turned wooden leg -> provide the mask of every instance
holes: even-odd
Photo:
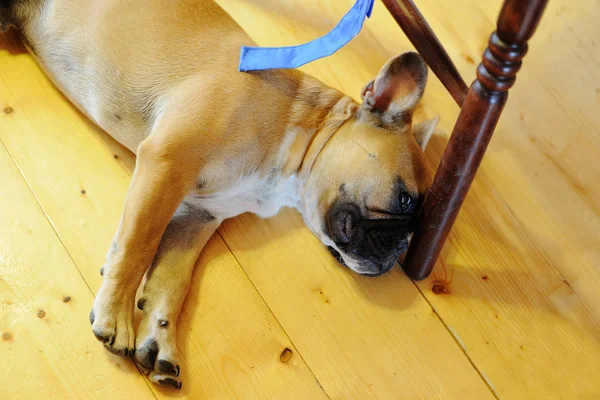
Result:
[[[428,23],[415,5],[412,0],[381,0],[411,42],[415,48],[424,59],[431,69],[440,80],[460,107],[463,103],[467,94],[468,88],[460,74]]]
[[[442,248],[448,234],[459,212],[460,208],[477,171],[507,98],[509,88],[513,86],[516,74],[521,66],[521,61],[527,50],[527,42],[533,35],[548,0],[506,0],[499,16],[496,32],[492,34],[488,46],[483,55],[483,60],[477,70],[477,78],[470,88],[424,204],[423,212],[406,257],[404,267],[407,274],[414,279],[423,279],[429,275]]]

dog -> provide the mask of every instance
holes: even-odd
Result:
[[[255,44],[226,12],[210,0],[142,0],[1,0],[0,29],[19,28],[30,51],[56,86],[91,120],[138,156],[118,228],[102,269],[103,281],[90,314],[93,333],[110,352],[132,358],[154,383],[181,388],[175,330],[177,319],[189,287],[194,265],[202,249],[223,220],[249,211],[265,218],[275,215],[282,207],[296,207],[315,236],[327,246],[340,263],[359,274],[375,277],[389,271],[407,248],[415,219],[432,178],[422,153],[437,124],[437,119],[413,124],[413,114],[422,97],[428,76],[426,64],[417,53],[404,53],[388,61],[362,91],[360,104],[350,97],[297,70],[273,70],[245,73],[236,71],[241,46]],[[136,291],[141,284],[144,290],[136,305],[143,311],[143,319],[136,333],[133,324]]]

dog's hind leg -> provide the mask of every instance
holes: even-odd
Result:
[[[137,333],[136,341],[135,360],[142,370],[150,374],[150,379],[155,383],[181,389],[180,368],[177,355],[176,336],[177,319],[190,285],[194,266],[203,247],[221,223],[207,212],[184,201],[179,207],[165,231],[153,264],[147,272],[143,292],[138,302],[138,308],[143,311],[143,317]]]

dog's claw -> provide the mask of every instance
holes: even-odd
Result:
[[[169,386],[181,391],[182,383],[175,380],[176,379],[168,378],[164,378],[166,379],[161,379],[157,382],[161,385],[164,386]]]

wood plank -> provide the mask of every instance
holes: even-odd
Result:
[[[418,285],[461,346],[501,398],[597,398],[598,342],[600,259],[599,176],[598,154],[599,48],[596,38],[600,4],[592,0],[553,0],[549,6],[526,60],[486,159],[433,278]],[[64,241],[77,244],[68,249],[93,289],[101,281],[96,272],[115,228],[133,159],[101,134],[89,134],[95,129],[70,108],[47,104],[65,101],[48,89],[45,78],[22,64],[12,64],[12,75],[6,75],[7,55],[0,49],[0,96],[17,95],[27,110],[37,107],[18,127],[0,125],[0,135],[16,147],[22,134],[30,142],[18,148],[22,163],[31,165],[27,179],[39,177],[37,188],[43,191],[47,179],[60,189],[53,200],[53,189],[46,190],[46,208]],[[396,349],[388,339],[379,348],[342,337],[349,350],[337,343],[347,324],[365,325],[364,318],[374,310],[379,319],[386,310],[377,299],[392,293],[383,303],[403,303],[395,290],[412,290],[395,275],[369,284],[364,301],[354,298],[340,311],[337,299],[364,296],[359,284],[336,270],[318,245],[304,262],[287,260],[305,258],[305,240],[311,241],[293,214],[285,214],[269,222],[244,217],[239,224],[253,224],[252,231],[266,232],[259,255],[269,261],[260,268],[277,271],[287,265],[302,266],[259,279],[266,285],[262,294],[274,311],[281,308],[294,332],[288,331],[294,343],[308,344],[343,349],[331,358],[316,356],[307,361],[317,376],[324,375],[329,379],[325,389],[334,394],[348,376],[370,376],[361,369],[364,361],[356,352],[402,352],[404,359],[392,361],[404,368],[418,367],[414,376],[427,368],[420,364],[431,350],[420,347]],[[328,31],[354,0],[318,1],[229,0],[221,3],[261,45],[298,44]],[[412,48],[378,1],[372,16],[359,36],[337,54],[302,68],[328,83],[358,97],[361,87],[389,57]],[[467,80],[471,81],[500,6],[500,1],[456,1],[424,0],[417,3]],[[436,165],[458,110],[433,74],[417,119],[441,114],[441,127],[428,152],[432,165]],[[307,289],[323,281],[338,310],[335,315],[296,286],[306,278]],[[396,382],[386,376],[377,380],[377,396],[398,399],[398,385],[411,386],[415,395],[417,382]],[[247,270],[258,268],[258,250],[241,237],[238,252],[249,252]],[[38,143],[40,132],[47,128],[46,118],[64,131]],[[287,314],[303,316],[315,309],[316,321],[302,327]],[[75,167],[92,165],[95,173],[87,175],[85,166],[77,180],[60,181],[59,177],[79,174]],[[336,272],[332,279],[324,279],[311,263]],[[432,289],[437,283],[450,290],[445,296],[433,293]],[[407,318],[408,309],[426,310],[419,299],[419,305],[395,311]],[[367,327],[364,341],[383,334]],[[454,357],[455,351],[440,350],[436,357]],[[303,335],[322,329],[327,335],[317,338]],[[437,369],[440,375],[453,364],[447,361]],[[458,379],[453,393],[457,394],[464,381]],[[79,201],[82,187],[86,189],[85,202]],[[18,118],[23,109],[14,108],[13,117]],[[345,398],[355,398],[351,385]],[[86,142],[84,153],[73,151]],[[324,325],[321,314],[333,321]],[[408,344],[422,333],[417,329]],[[26,56],[12,55],[11,62]],[[224,229],[239,229],[229,223]],[[341,370],[332,372],[332,362]],[[64,156],[64,166],[56,162]]]
[[[90,333],[88,317],[93,301],[93,296],[52,228],[4,146],[0,143],[0,222],[0,328],[2,335],[0,346],[0,398],[9,399],[70,398],[103,399],[154,399],[152,393],[133,365],[107,353]]]
[[[597,101],[589,98],[597,95],[589,83],[597,80],[597,67],[591,71],[587,67],[598,58],[598,50],[590,47],[600,9],[587,1],[567,2],[551,2],[525,61],[483,165],[455,227],[452,237],[432,277],[419,285],[433,306],[464,344],[470,357],[502,398],[599,398],[600,336],[598,290],[600,283],[600,226],[597,187],[591,183],[600,180],[600,170],[595,159],[598,152]],[[470,39],[469,47],[476,49],[481,37],[466,20],[460,36]],[[485,14],[491,32],[498,7],[488,2],[480,2],[481,13]],[[438,140],[435,144],[433,159],[439,159],[444,142]],[[447,289],[448,295],[436,295],[431,288],[440,284]],[[579,34],[576,38],[567,26],[576,21]],[[429,11],[442,19],[442,9]],[[581,61],[576,64],[568,61],[566,54]],[[588,104],[596,104],[594,116]],[[565,13],[571,20],[565,24]]]
[[[208,399],[328,399],[299,354],[269,310],[219,235],[215,235],[210,241],[198,260],[190,293],[184,305],[178,328],[178,342],[184,358],[183,373],[184,386],[183,391],[189,398]],[[172,397],[172,392],[167,391],[167,397]]]
[[[40,203],[91,290],[96,293],[101,281],[98,271],[117,225],[134,162],[134,156],[88,122],[51,85],[29,56],[18,52],[13,42],[4,43],[14,54],[4,51],[0,52],[0,109],[11,108],[11,112],[2,114],[0,120],[0,137],[6,144]],[[218,236],[210,241],[197,266],[201,272],[195,274],[192,290],[179,323],[180,348],[183,352],[184,396],[192,398],[322,399],[327,397],[304,362],[225,245]],[[91,304],[90,300],[82,322],[85,329],[77,334],[91,340],[90,349],[101,354],[105,352],[92,336],[87,317]],[[151,386],[157,397],[172,396],[172,392]],[[292,353],[292,358],[282,363],[280,355],[288,347]],[[28,276],[27,271],[22,271],[13,278],[25,281]],[[21,244],[30,250],[32,244],[25,242]],[[104,362],[107,368],[118,374],[112,366]],[[71,375],[80,378],[74,370]],[[143,379],[139,385],[146,387]]]
[[[586,0],[570,1],[558,0],[550,3],[539,32],[534,40],[509,102],[509,108],[495,139],[491,160],[500,172],[508,164],[515,174],[495,173],[492,177],[500,194],[520,220],[538,248],[591,311],[596,319],[600,321],[600,303],[597,298],[600,280],[600,187],[595,183],[600,181],[600,165],[597,161],[600,144],[600,47],[596,46],[600,6],[597,2]],[[486,7],[487,14],[493,11]]]
[[[481,179],[474,187],[450,241],[445,247],[442,259],[429,279],[419,283],[419,287],[493,388],[499,397],[532,399],[543,398],[596,398],[600,393],[598,382],[600,367],[600,327],[582,301],[542,253],[506,204],[494,194],[494,190]]]
[[[133,155],[110,138],[75,109],[53,86],[28,54],[18,44],[18,35],[14,34],[0,39],[0,48],[7,48],[0,52],[0,97],[0,110],[11,109],[10,114],[3,113],[0,122],[0,137],[19,166],[28,182],[87,283],[95,291],[99,288],[102,279],[99,273],[118,223],[135,160]]]
[[[338,399],[412,399],[416,398],[473,399],[493,398],[487,387],[431,308],[414,286],[399,269],[381,278],[360,277],[338,265],[318,240],[304,228],[300,216],[287,209],[271,220],[260,220],[256,217],[247,215],[225,222],[220,231],[228,245],[292,340],[329,396]]]

